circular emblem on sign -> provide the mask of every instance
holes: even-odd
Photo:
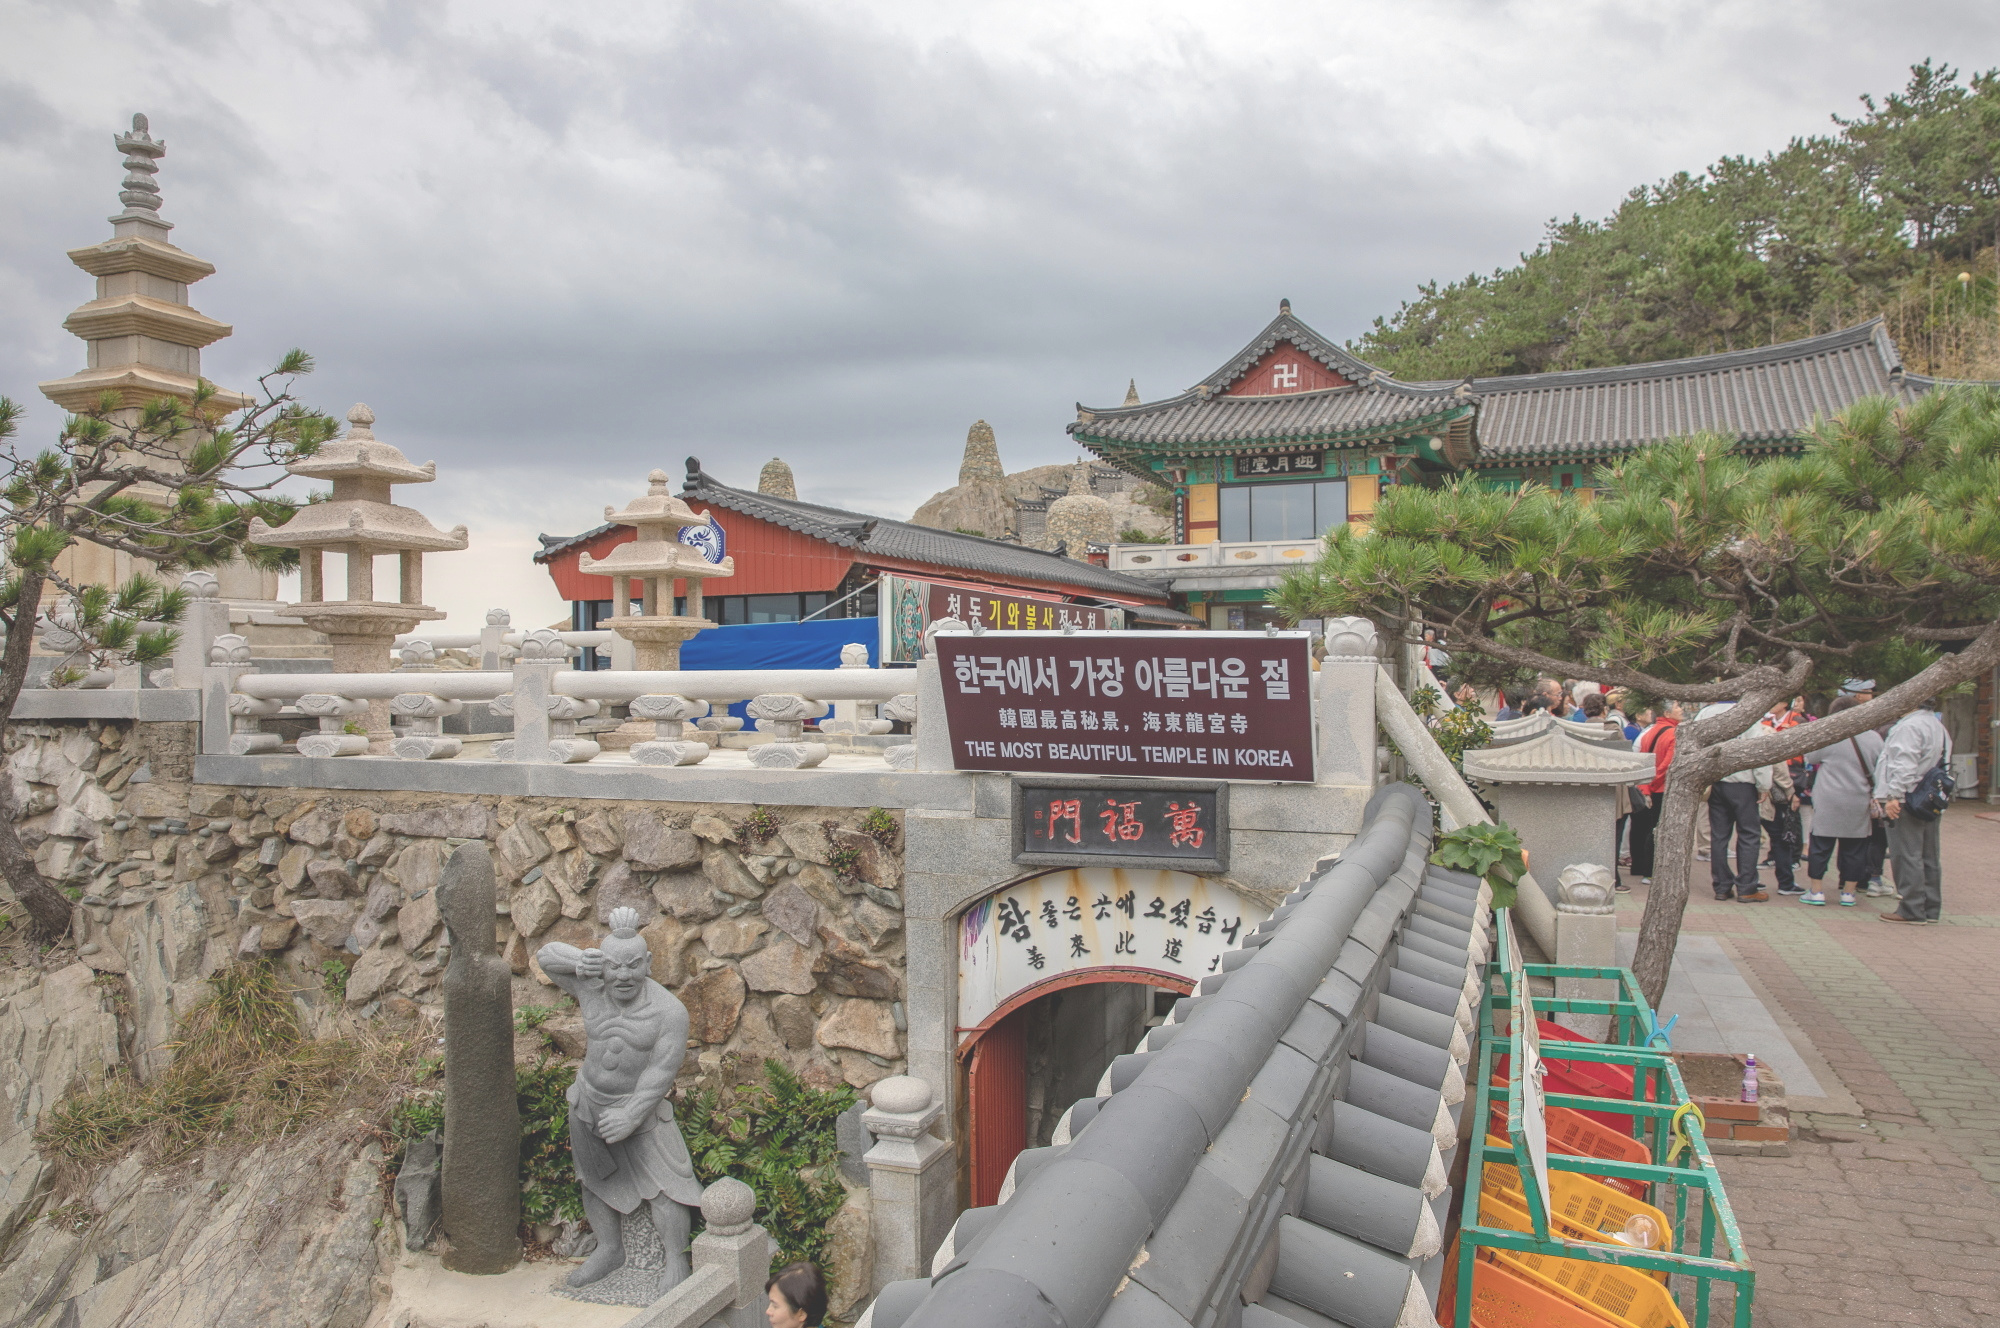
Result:
[[[707,525],[682,528],[678,536],[679,542],[697,549],[710,564],[720,564],[726,556],[726,536],[723,529],[710,512],[707,516]]]

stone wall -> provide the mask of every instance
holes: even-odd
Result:
[[[490,839],[502,880],[497,936],[516,974],[515,1007],[568,1004],[532,959],[541,943],[596,944],[614,907],[637,908],[653,953],[654,977],[679,995],[691,1012],[687,1077],[756,1077],[766,1056],[787,1064],[813,1086],[866,1085],[905,1067],[901,814],[859,809],[508,798],[219,787],[192,784],[191,726],[83,721],[19,727],[14,763],[23,833],[46,875],[79,893],[78,958],[99,973],[127,975],[139,1066],[149,1072],[163,1064],[175,1020],[201,993],[201,980],[236,957],[267,956],[289,976],[316,1018],[435,1006],[446,944],[433,891],[448,852],[469,838]],[[558,1013],[546,1026],[559,1043],[571,1016]]]

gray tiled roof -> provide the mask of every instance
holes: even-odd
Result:
[[[1614,368],[1474,379],[1469,386],[1479,400],[1480,465],[1504,465],[1519,459],[1606,455],[1702,431],[1721,432],[1752,446],[1783,445],[1800,436],[1816,418],[1828,416],[1866,396],[1889,394],[1912,400],[1932,388],[1933,380],[1906,375],[1884,325],[1878,319],[1850,329],[1750,350]]]
[[[1783,449],[1814,423],[1866,396],[1887,394],[1913,401],[1943,381],[1905,373],[1882,320],[1809,338],[1746,350],[1610,368],[1427,382],[1401,382],[1328,342],[1286,311],[1216,373],[1177,397],[1130,407],[1079,408],[1069,433],[1114,461],[1143,467],[1140,456],[1222,454],[1248,447],[1319,443],[1354,444],[1430,430],[1448,437],[1447,454],[1484,468],[1567,458],[1598,458],[1701,431],[1718,431],[1753,449]],[[1217,396],[1278,342],[1287,340],[1354,382],[1354,386],[1279,396]]]
[[[1129,447],[1143,452],[1199,455],[1245,441],[1273,444],[1363,442],[1445,424],[1470,404],[1453,384],[1409,384],[1396,381],[1318,334],[1287,311],[1282,313],[1227,364],[1189,390],[1173,398],[1131,407],[1078,408],[1079,418],[1067,431],[1080,441],[1109,448]],[[1288,395],[1231,397],[1220,395],[1276,344],[1287,341],[1352,382],[1351,386]]]
[[[927,1279],[889,1284],[867,1314],[870,1328],[969,1328],[1036,1322],[1091,1328],[1187,1328],[1191,1325],[1426,1322],[1434,1317],[1451,1195],[1444,1156],[1456,1146],[1463,1107],[1466,1000],[1486,948],[1474,886],[1425,864],[1431,833],[1428,803],[1408,784],[1377,791],[1358,837],[1291,896],[1130,1055],[1112,1062],[1099,1096],[1076,1103],[1058,1121],[1054,1145],[1019,1155],[997,1206],[962,1213]],[[1403,942],[1423,931],[1421,954]]]
[[[940,530],[724,485],[702,471],[697,458],[689,458],[682,497],[760,519],[858,553],[914,562],[1017,581],[1026,580],[1067,586],[1077,595],[1156,601],[1167,598],[1161,589],[1141,580],[1088,563],[1015,544]],[[610,523],[570,537],[538,536],[543,547],[534,560],[540,563],[614,528]]]
[[[1167,597],[1162,589],[1137,578],[1033,548],[896,521],[726,486],[700,470],[698,460],[689,458],[690,473],[681,496],[771,522],[782,527],[867,555],[926,563],[995,577],[1032,580],[1069,586],[1076,595],[1161,601]],[[570,536],[538,535],[542,547],[533,560],[545,564],[554,557],[616,528],[613,522]],[[1152,621],[1170,621],[1156,616],[1174,611],[1156,608]]]

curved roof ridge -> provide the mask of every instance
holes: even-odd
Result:
[[[1531,374],[1480,376],[1469,380],[1474,394],[1519,391],[1541,386],[1558,387],[1684,376],[1807,359],[1872,342],[1887,372],[1901,369],[1900,359],[1888,337],[1884,319],[1877,317],[1858,325],[1787,342],[1697,356],[1586,369],[1554,370]]]

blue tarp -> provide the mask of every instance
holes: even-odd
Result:
[[[839,667],[841,646],[855,642],[867,646],[870,665],[876,664],[879,618],[872,618],[822,619],[799,623],[732,625],[699,632],[681,646],[681,668],[689,670],[814,669]],[[754,729],[757,723],[746,714],[747,701],[729,705],[727,713],[746,720],[746,728]]]
[[[867,646],[870,665],[876,664],[879,618],[819,619],[807,622],[735,625],[700,631],[680,647],[681,668],[688,670],[818,669],[839,667],[841,647],[854,642]]]

